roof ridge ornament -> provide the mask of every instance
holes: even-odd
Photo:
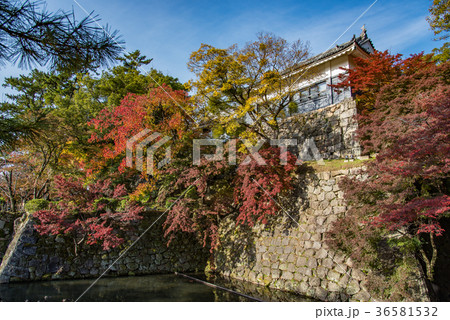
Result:
[[[364,23],[361,29],[362,31],[360,37],[363,39],[367,37],[367,30],[365,26],[365,25]]]

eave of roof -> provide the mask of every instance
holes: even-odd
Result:
[[[368,38],[366,33],[364,31],[359,37],[355,37],[355,34],[352,39],[340,45],[336,45],[335,47],[306,60],[302,63],[293,69],[284,73],[286,74],[291,73],[295,73],[301,69],[308,68],[312,67],[327,61],[331,59],[341,55],[349,51],[353,51],[357,46],[360,50],[368,55],[371,53],[366,50],[362,46],[368,42],[369,42],[372,48],[374,48],[372,41]]]

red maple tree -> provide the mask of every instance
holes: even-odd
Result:
[[[120,173],[124,171],[126,165],[125,158],[126,142],[132,137],[145,129],[150,129],[149,135],[152,133],[157,132],[162,135],[170,137],[173,144],[184,137],[191,120],[185,114],[185,110],[189,109],[188,105],[189,101],[186,91],[180,90],[174,90],[165,84],[151,89],[146,95],[129,94],[122,100],[120,105],[112,108],[113,109],[106,108],[100,112],[98,116],[90,122],[94,130],[89,141],[101,145],[101,154],[93,163],[91,170],[95,171],[104,166],[111,165],[107,160],[114,159],[121,161],[118,167]]]
[[[167,179],[159,196],[159,202],[168,202],[173,205],[168,212],[165,224],[167,236],[171,237],[178,231],[197,233],[202,239],[204,246],[209,245],[212,252],[218,244],[218,227],[220,219],[228,215],[233,215],[238,223],[253,226],[256,222],[267,223],[268,218],[280,212],[281,208],[278,203],[282,194],[293,189],[294,173],[297,168],[295,164],[296,159],[290,152],[280,155],[280,148],[270,147],[258,151],[265,164],[260,164],[252,156],[247,164],[242,163],[248,154],[238,154],[239,166],[229,164],[227,160],[215,161],[209,161],[203,158],[198,165],[193,165],[187,159],[181,163],[172,163],[170,168],[164,171],[162,175]],[[286,160],[286,165],[281,165],[280,159]]]
[[[49,209],[37,211],[32,215],[37,219],[36,230],[42,235],[64,235],[71,236],[74,243],[75,253],[79,244],[84,243],[91,245],[100,243],[105,251],[114,248],[125,242],[120,233],[142,218],[143,207],[131,202],[122,203],[127,192],[123,185],[113,186],[111,180],[98,181],[85,186],[81,179],[71,178],[65,178],[61,176],[55,177],[56,198],[61,199],[56,203],[52,203]]]
[[[444,231],[438,221],[450,211],[450,199],[448,185],[450,156],[450,63],[435,64],[430,62],[427,56],[415,55],[403,60],[400,55],[393,56],[378,52],[367,59],[359,61],[359,66],[349,70],[347,81],[343,85],[353,85],[359,99],[358,104],[360,108],[358,135],[365,152],[377,154],[376,158],[368,164],[364,173],[365,179],[344,179],[342,184],[348,202],[353,206],[347,215],[339,220],[331,231],[332,245],[347,248],[355,258],[365,252],[373,231],[387,230],[398,233],[402,241],[410,239],[414,244],[424,262],[428,279],[433,280],[433,270],[437,255],[434,237],[442,235]],[[427,255],[421,243],[427,238],[431,248],[431,255]]]

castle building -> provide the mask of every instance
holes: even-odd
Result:
[[[364,25],[360,36],[355,36],[349,41],[328,50],[307,60],[289,73],[297,82],[295,83],[297,93],[293,96],[298,108],[295,112],[289,112],[289,116],[286,120],[283,134],[284,138],[296,138],[299,146],[308,141],[312,141],[320,157],[325,159],[356,158],[361,157],[361,149],[356,137],[356,132],[358,124],[354,116],[357,112],[356,103],[349,88],[338,92],[331,86],[340,82],[339,75],[344,74],[345,70],[355,66],[354,58],[366,58],[375,50],[371,41],[368,37]],[[313,76],[301,76],[309,70]]]
[[[339,75],[345,72],[342,68],[350,68],[354,67],[354,57],[366,58],[375,50],[372,42],[368,37],[365,27],[363,25],[361,35],[357,37],[353,36],[351,40],[328,50],[307,60],[293,72],[293,76],[299,76],[299,91],[296,97],[296,101],[298,106],[298,113],[304,113],[326,107],[327,106],[338,103],[351,96],[350,90],[346,90],[338,94],[330,85],[339,83]],[[317,76],[312,80],[301,82],[301,75],[305,68],[313,68]]]

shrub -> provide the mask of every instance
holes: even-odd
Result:
[[[49,205],[49,201],[44,199],[32,199],[26,203],[24,207],[26,212],[31,214],[37,211],[47,209]]]

